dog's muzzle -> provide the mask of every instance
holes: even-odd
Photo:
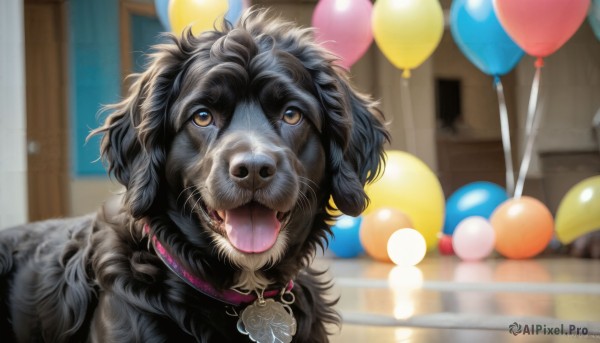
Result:
[[[286,217],[296,202],[298,191],[297,179],[285,149],[278,146],[276,138],[267,134],[257,134],[246,131],[238,130],[228,134],[221,143],[222,148],[214,152],[213,163],[207,183],[209,190],[208,197],[204,197],[208,211],[217,225],[217,231],[224,235],[232,246],[243,253],[256,254],[265,252],[272,248],[276,243]]]

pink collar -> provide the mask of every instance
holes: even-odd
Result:
[[[216,300],[235,306],[246,304],[253,302],[258,298],[256,294],[252,293],[241,293],[232,289],[220,291],[214,288],[207,282],[194,275],[188,270],[172,255],[165,248],[156,236],[152,235],[148,224],[144,224],[143,232],[150,236],[154,248],[157,254],[166,266],[179,277],[198,291]],[[263,294],[264,298],[271,298],[283,293],[292,289],[294,284],[291,279],[284,289],[275,289],[265,290]]]

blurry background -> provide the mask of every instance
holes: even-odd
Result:
[[[107,196],[118,191],[120,186],[110,182],[99,159],[98,138],[86,139],[91,129],[100,125],[103,116],[98,113],[102,105],[116,102],[125,94],[124,77],[134,71],[142,70],[145,54],[163,29],[157,18],[153,0],[2,0],[0,7],[0,227],[52,217],[77,215],[94,211]],[[417,141],[416,154],[439,176],[446,196],[461,186],[474,181],[490,181],[504,186],[504,166],[497,101],[492,78],[482,73],[465,58],[446,29],[441,42],[431,57],[413,72],[410,82],[410,92],[415,121]],[[569,188],[586,177],[600,173],[600,151],[591,120],[600,107],[600,46],[587,21],[563,47],[547,58],[542,74],[540,105],[543,117],[531,167],[524,192],[541,200],[553,211]],[[393,139],[390,148],[402,150],[406,148],[400,92],[402,72],[389,63],[373,42],[367,53],[350,70],[355,87],[380,100],[380,107],[390,124]],[[524,125],[533,74],[533,58],[525,56],[514,70],[503,78],[513,139],[513,158],[517,167],[523,149]],[[309,26],[317,0],[252,0],[253,5],[268,7],[303,26]],[[441,0],[446,13],[452,1]]]

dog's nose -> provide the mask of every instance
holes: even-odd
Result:
[[[257,153],[244,152],[246,153],[238,153],[233,155],[230,160],[229,171],[231,177],[236,183],[242,187],[253,190],[265,187],[273,178],[276,173],[277,168],[275,159],[267,154],[263,153],[255,154]]]

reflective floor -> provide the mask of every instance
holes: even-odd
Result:
[[[466,263],[453,256],[429,256],[416,267],[403,268],[388,264],[376,262],[369,258],[347,259],[319,258],[314,262],[317,268],[328,268],[335,281],[333,296],[341,296],[337,308],[344,320],[342,328],[331,338],[331,342],[375,342],[379,343],[400,342],[564,342],[600,340],[600,260],[577,259],[568,257],[555,257],[526,260],[507,260],[499,257],[478,263]]]

